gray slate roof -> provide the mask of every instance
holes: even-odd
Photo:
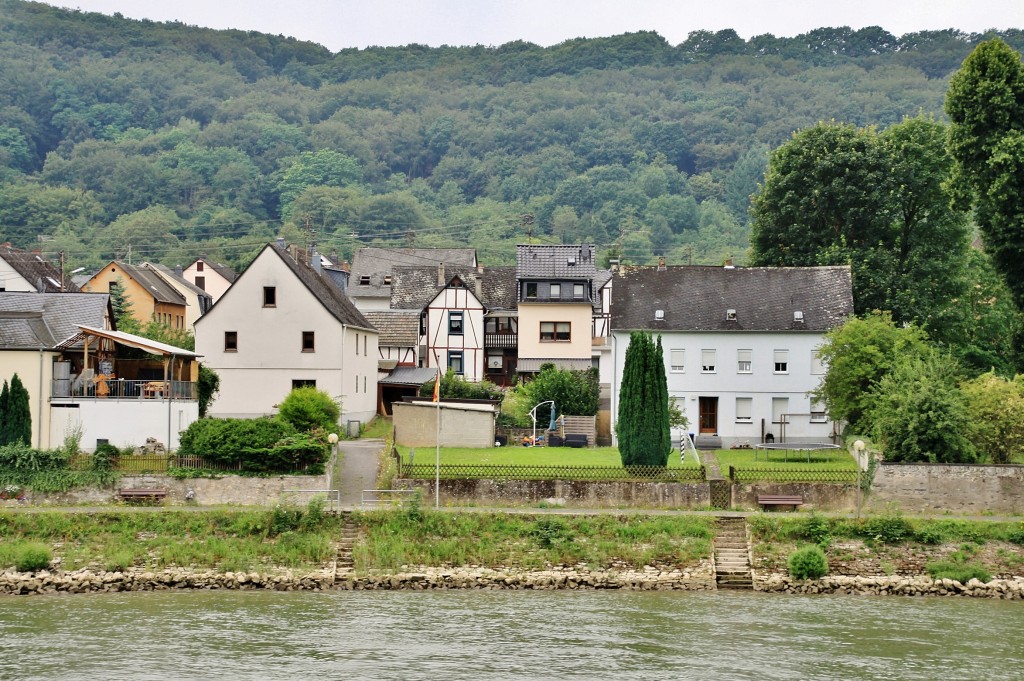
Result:
[[[611,326],[612,330],[749,331],[825,331],[839,325],[853,313],[851,273],[848,266],[775,268],[771,267],[733,268],[705,266],[671,266],[659,271],[658,267],[627,267],[612,276]],[[656,320],[656,310],[664,310],[664,320]],[[727,319],[729,309],[735,310],[735,320]],[[794,314],[802,311],[803,322],[796,321]]]
[[[436,269],[439,263],[445,263],[446,267],[458,266],[475,267],[477,263],[475,249],[467,248],[434,249],[412,248],[387,248],[368,247],[357,250],[352,261],[348,295],[354,298],[365,297],[390,297],[390,286],[384,285],[384,277],[391,274],[394,267],[416,267],[431,266]],[[364,276],[369,276],[370,285],[359,285]]]
[[[153,263],[144,263],[144,266],[158,271],[161,276],[169,280],[172,279],[180,285],[185,287],[200,298],[206,298],[210,301],[206,306],[207,310],[212,304],[212,295],[190,282],[174,270],[164,265]]]
[[[103,328],[109,303],[109,293],[30,293],[0,292],[0,349],[53,349],[79,332],[78,324]]]
[[[446,266],[444,274],[445,287],[456,276],[475,294],[478,280],[480,284],[480,298],[484,306],[490,310],[514,310],[516,306],[516,289],[515,268],[510,266],[485,268],[481,274],[475,266]],[[391,309],[407,309],[422,310],[430,301],[434,299],[444,286],[438,286],[438,267],[395,267],[392,272],[393,278],[391,288]]]
[[[237,273],[230,267],[220,263],[216,263],[206,259],[205,257],[201,257],[192,262],[189,267],[200,261],[204,263],[204,269],[208,268],[213,270],[228,281],[233,283],[237,277]]]
[[[438,373],[436,368],[396,367],[389,376],[379,379],[377,383],[388,385],[422,385],[425,383],[433,381],[437,378]]]
[[[595,245],[524,245],[517,245],[516,273],[517,279],[559,279],[592,280],[596,271]]]
[[[364,316],[379,332],[379,346],[408,347],[417,345],[419,341],[419,310],[375,310],[362,312]]]
[[[333,316],[343,324],[373,330],[373,326],[334,283],[318,274],[307,263],[297,261],[288,254],[273,244],[268,244],[263,250],[272,249],[293,272],[296,276]]]
[[[186,306],[186,301],[183,295],[179,292],[154,270],[144,265],[134,265],[119,261],[114,261],[123,273],[142,285],[157,302]]]
[[[0,258],[6,262],[39,292],[54,293],[61,292],[60,281],[61,277],[59,268],[38,254],[15,248],[6,243],[0,245]],[[80,288],[72,282],[69,276],[64,276],[64,292],[80,292]]]

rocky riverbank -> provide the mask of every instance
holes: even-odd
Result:
[[[592,570],[577,568],[559,568],[531,571],[477,567],[443,568],[407,568],[394,573],[359,574],[348,570],[325,569],[304,573],[286,571],[270,574],[169,569],[160,571],[132,570],[113,572],[87,570],[22,573],[11,571],[0,573],[0,594],[19,595],[68,593],[101,593],[187,589],[275,590],[279,591],[368,590],[500,589],[507,590],[594,590],[598,589],[706,591],[716,589],[710,569],[681,570],[650,567],[639,570]],[[938,580],[917,576],[885,576],[867,577],[833,576],[815,580],[796,580],[784,575],[774,574],[756,577],[754,586],[757,591],[781,593],[928,596],[953,596],[1016,600],[1024,600],[1024,578],[997,579],[984,583],[973,580],[965,584],[946,579]]]

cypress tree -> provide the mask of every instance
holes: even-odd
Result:
[[[22,442],[27,445],[31,445],[31,416],[28,391],[24,387],[18,375],[15,373],[11,380],[5,419],[8,444]]]
[[[9,393],[9,386],[6,378],[3,382],[2,390],[0,390],[0,447],[9,443],[9,422],[8,415]]]
[[[621,459],[624,466],[665,466],[670,446],[670,434],[668,426],[668,400],[667,385],[660,339],[656,348],[649,334],[640,331],[632,333],[626,353],[622,379],[616,428]]]

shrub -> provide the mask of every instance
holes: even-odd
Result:
[[[867,538],[889,544],[901,543],[914,535],[913,528],[907,520],[897,513],[892,513],[872,518],[865,522],[862,527],[862,534]]]
[[[305,386],[292,390],[279,405],[279,417],[299,431],[311,431],[317,429],[322,429],[327,432],[337,431],[340,414],[340,408],[337,402],[327,393],[312,386]]]
[[[801,548],[790,555],[788,562],[789,574],[796,579],[819,579],[828,573],[828,564],[825,554],[818,545],[809,545]]]
[[[504,394],[498,386],[486,380],[474,383],[448,369],[442,377],[438,395],[443,398],[456,399],[472,399],[502,401]],[[435,380],[421,385],[419,392],[419,397],[432,397]]]
[[[983,567],[976,564],[954,561],[938,561],[926,564],[926,570],[933,579],[951,579],[965,585],[972,578],[987,583],[991,578],[991,574]]]
[[[923,544],[934,545],[940,544],[946,539],[945,534],[940,528],[933,526],[927,526],[917,531],[914,536],[917,541]]]
[[[108,443],[103,443],[97,446],[91,458],[91,466],[93,470],[102,471],[108,471],[114,468],[120,455],[119,450],[114,446]]]
[[[236,464],[243,459],[242,452],[248,450],[262,450],[271,448],[286,436],[294,434],[295,430],[290,424],[275,418],[264,417],[256,419],[201,419],[192,423],[182,435],[178,452],[182,455],[201,456],[212,462],[224,464]]]
[[[20,547],[16,554],[15,561],[15,566],[18,571],[23,572],[31,572],[48,568],[52,559],[52,553],[49,547],[44,544],[38,543],[29,543]]]
[[[821,546],[826,546],[831,539],[830,524],[827,518],[817,513],[812,513],[804,522],[800,532],[800,536],[805,539]]]
[[[1024,522],[1021,522],[1018,526],[1010,530],[1007,536],[1007,540],[1012,543],[1024,546]]]

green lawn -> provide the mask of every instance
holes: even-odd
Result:
[[[759,469],[778,468],[796,468],[822,470],[856,470],[856,463],[853,457],[843,448],[832,450],[821,450],[811,451],[791,450],[787,451],[773,450],[735,449],[717,450],[716,454],[723,472],[727,471],[728,466]]]
[[[621,466],[621,460],[617,447],[578,448],[564,447],[524,447],[509,446],[490,448],[452,448],[442,447],[440,451],[441,463],[453,465],[487,464],[492,465],[520,465],[585,466]],[[415,448],[414,462],[420,464],[434,463],[436,454],[435,448],[431,447]],[[398,447],[404,462],[408,463],[410,459],[411,447]],[[669,467],[680,467],[679,453],[674,451],[669,460]],[[693,461],[688,458],[686,467],[696,467]]]

